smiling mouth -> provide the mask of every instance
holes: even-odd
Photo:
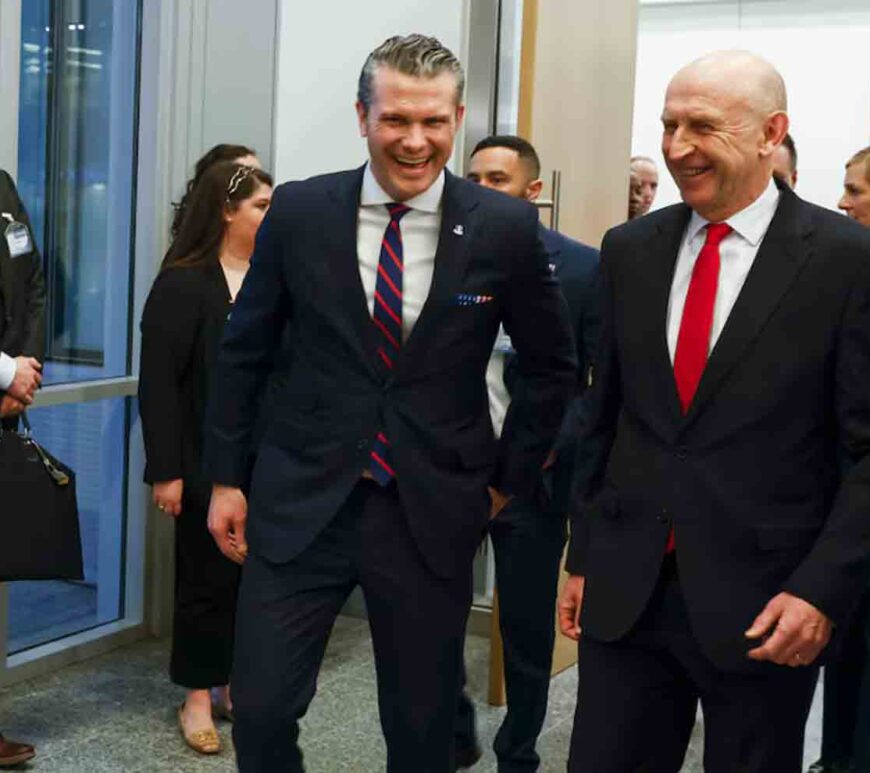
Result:
[[[689,167],[679,171],[679,177],[683,179],[693,179],[703,174],[711,168],[706,166],[704,167]]]
[[[421,169],[427,164],[430,158],[428,157],[421,159],[411,159],[399,157],[394,157],[396,162],[401,166],[408,169]]]

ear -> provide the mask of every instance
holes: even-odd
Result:
[[[530,201],[536,201],[541,194],[543,186],[543,180],[540,178],[533,180],[527,185],[525,193],[526,199]]]
[[[763,157],[770,157],[778,146],[781,145],[789,128],[789,120],[787,114],[781,111],[777,111],[768,116],[765,121],[764,130],[764,140],[760,150]]]
[[[358,124],[361,137],[367,137],[367,112],[362,102],[358,100],[355,104],[356,111],[358,120]]]
[[[459,104],[456,108],[456,113],[455,115],[457,128],[460,126],[464,118],[466,108],[464,104]]]

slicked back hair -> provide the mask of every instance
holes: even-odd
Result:
[[[371,106],[374,74],[378,67],[383,66],[413,77],[433,78],[445,73],[453,74],[456,81],[456,105],[461,104],[464,90],[465,78],[464,71],[457,57],[437,39],[419,34],[411,34],[406,36],[394,36],[389,38],[369,54],[363,66],[359,77],[357,98],[367,114]]]
[[[538,154],[532,144],[526,140],[516,135],[492,135],[479,141],[472,152],[471,157],[475,156],[478,152],[485,149],[502,147],[515,151],[518,155],[521,161],[529,167],[532,180],[539,179],[541,171],[541,166]]]
[[[856,164],[861,164],[863,163],[865,179],[870,183],[870,146],[868,146],[853,155],[846,164],[847,169]]]

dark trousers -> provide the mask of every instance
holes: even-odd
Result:
[[[302,755],[297,743],[299,722],[315,693],[317,676],[332,625],[351,589],[360,584],[368,611],[377,674],[380,717],[387,748],[387,770],[396,773],[446,773],[452,770],[454,709],[460,682],[463,640],[471,599],[471,561],[466,572],[452,579],[438,578],[428,569],[410,533],[395,485],[384,488],[361,480],[332,521],[306,550],[289,563],[277,565],[251,554],[243,567],[237,619],[234,676],[234,740],[241,773],[280,773],[303,770]]]
[[[555,608],[560,560],[566,536],[565,519],[550,512],[544,493],[536,501],[515,498],[491,521],[489,530],[493,545],[499,601],[500,629],[503,641],[507,712],[494,741],[499,771],[535,771],[540,762],[535,745],[546,715],[555,631]],[[472,703],[463,690],[460,695],[456,726],[456,744],[458,748],[468,748],[476,744]]]
[[[700,700],[704,716],[705,737],[704,770],[709,773],[801,773],[804,729],[819,668],[771,667],[761,674],[742,674],[719,671],[701,652],[691,632],[673,559],[668,557],[655,592],[642,618],[628,635],[615,643],[604,643],[585,636],[580,640],[578,696],[568,766],[569,773],[675,773],[681,768]]]
[[[188,689],[203,689],[229,684],[232,663],[236,601],[241,569],[221,553],[207,528],[208,487],[202,484],[185,481],[181,515],[176,519],[175,542],[176,568],[174,617],[170,672],[171,681]]]
[[[853,619],[844,632],[841,645],[833,658],[825,664],[824,675],[822,760],[830,766],[838,765],[845,769],[852,763],[855,771],[870,771],[870,669],[866,668],[870,649],[870,593],[865,593]]]

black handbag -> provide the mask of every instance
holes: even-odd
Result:
[[[74,472],[40,446],[33,438],[27,416],[21,415],[22,432],[0,428],[0,559],[0,581],[32,579],[83,579],[82,553]]]

